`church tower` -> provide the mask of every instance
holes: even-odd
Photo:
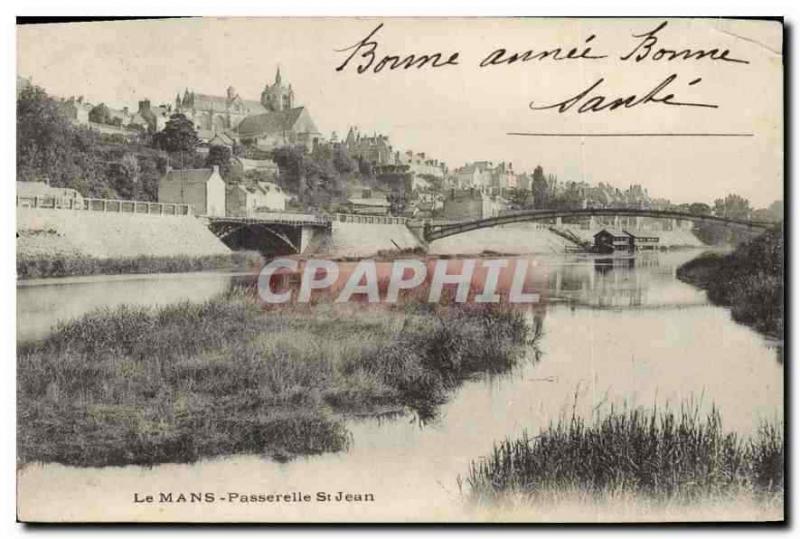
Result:
[[[267,84],[261,95],[261,104],[269,111],[279,111],[288,110],[294,107],[294,92],[290,83],[287,88],[283,83],[280,70],[278,66],[274,83],[271,85]]]

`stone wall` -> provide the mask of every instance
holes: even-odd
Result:
[[[339,222],[333,222],[332,227],[331,237],[324,247],[324,254],[338,257],[369,256],[374,255],[379,251],[395,251],[399,249],[413,249],[421,246],[420,242],[404,224],[366,224]]]

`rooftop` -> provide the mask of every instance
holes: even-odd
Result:
[[[243,119],[236,129],[240,136],[246,138],[264,134],[279,133],[285,131],[290,131],[304,110],[304,106],[295,108],[286,110],[253,115],[247,117]]]
[[[352,198],[347,201],[351,204],[364,206],[383,207],[392,205],[384,198]]]

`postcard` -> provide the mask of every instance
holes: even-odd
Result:
[[[16,91],[17,511],[19,521],[37,523],[499,523],[782,522],[784,518],[784,36],[781,18],[272,18],[181,18],[44,22],[19,18]]]

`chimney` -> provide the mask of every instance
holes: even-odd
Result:
[[[213,165],[212,168],[212,173],[216,173],[219,174],[219,166],[217,165]]]

